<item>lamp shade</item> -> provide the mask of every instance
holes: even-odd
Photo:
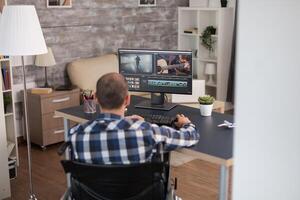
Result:
[[[51,47],[50,49],[48,46],[47,50],[48,48],[48,53],[44,54],[37,55],[35,61],[35,65],[38,66],[43,67],[47,67],[54,66],[56,63]]]
[[[216,74],[216,65],[213,63],[207,63],[205,69],[205,74],[208,75],[212,75]]]
[[[26,56],[43,54],[47,53],[47,49],[42,31],[38,17],[34,6],[26,5],[20,6],[4,6],[0,23],[0,54],[10,56]]]

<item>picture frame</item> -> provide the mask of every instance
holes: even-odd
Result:
[[[152,7],[156,6],[156,0],[138,0],[138,6],[141,7]]]
[[[72,0],[47,0],[47,8],[72,8]]]

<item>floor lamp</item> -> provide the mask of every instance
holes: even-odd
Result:
[[[23,73],[24,89],[23,96],[24,94],[24,108],[25,128],[27,141],[28,159],[29,186],[29,199],[33,200],[37,199],[34,193],[33,188],[32,178],[31,157],[31,146],[29,130],[28,117],[27,113],[28,113],[27,101],[26,74],[25,69],[24,56],[29,56],[43,54],[47,53],[47,49],[44,38],[41,28],[39,20],[34,6],[25,6],[5,6],[3,10],[1,19],[0,24],[0,54],[10,56],[21,56]]]

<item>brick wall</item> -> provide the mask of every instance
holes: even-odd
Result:
[[[80,58],[91,57],[108,53],[115,52],[121,47],[144,48],[177,49],[177,6],[188,6],[188,0],[157,0],[157,7],[138,7],[138,0],[73,0],[73,7],[64,9],[50,8],[46,8],[46,0],[8,0],[8,4],[32,4],[36,6],[47,45],[52,47],[57,62],[57,66],[49,70],[49,79],[55,83],[63,84],[67,79],[65,67],[68,62]],[[28,67],[28,80],[39,82],[43,81],[43,70],[35,67]],[[21,70],[16,69],[14,75],[16,85],[22,81],[20,74]]]

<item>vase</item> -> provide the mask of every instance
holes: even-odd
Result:
[[[200,114],[203,116],[211,116],[213,107],[213,104],[209,105],[204,105],[200,104]]]
[[[215,57],[214,51],[213,50],[209,50],[208,58],[210,59],[214,59]]]
[[[226,0],[221,0],[221,7],[227,7],[227,5],[228,1]]]

